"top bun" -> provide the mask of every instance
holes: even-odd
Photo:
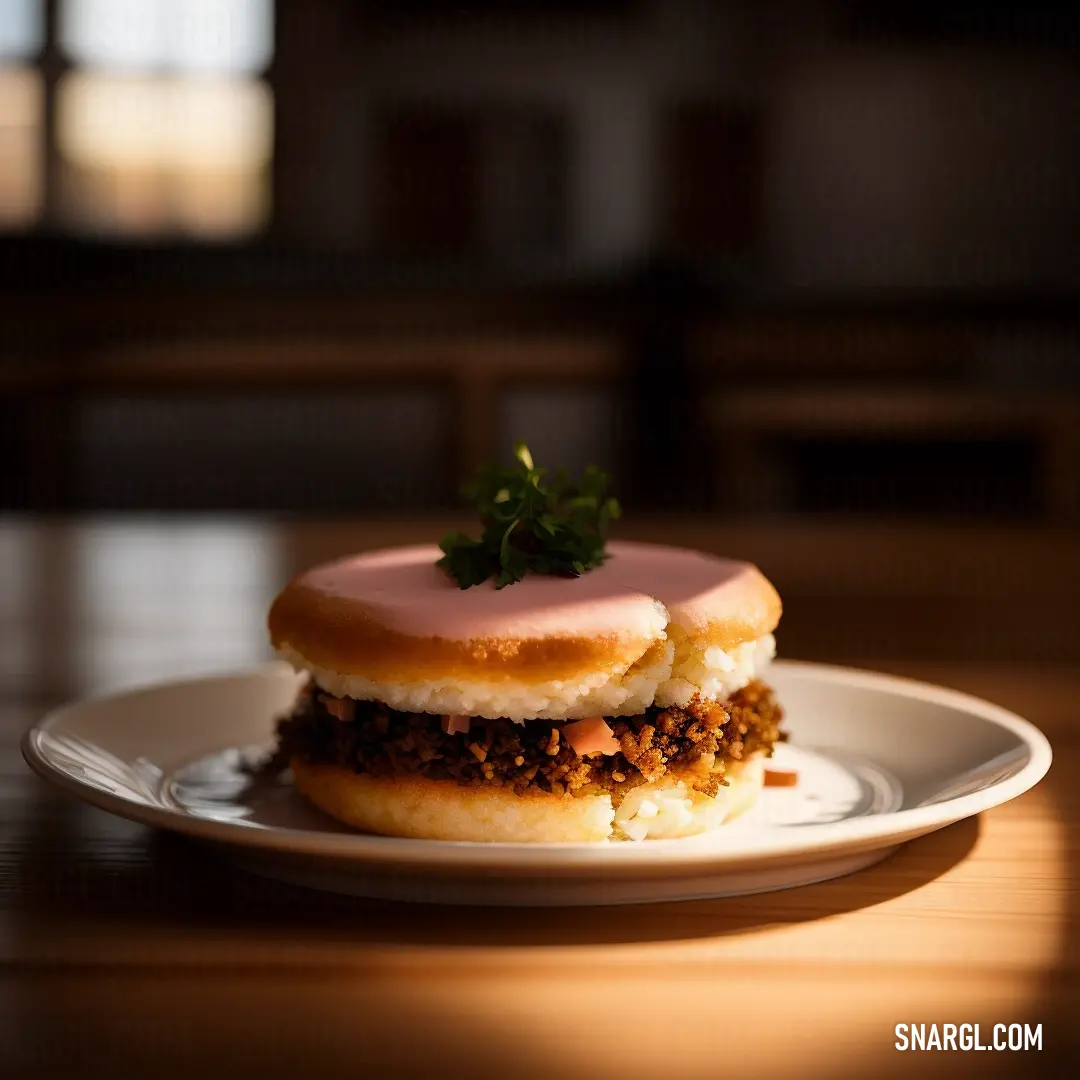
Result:
[[[683,704],[696,694],[708,699],[727,695],[749,680],[772,652],[772,634],[781,614],[780,598],[768,580],[753,565],[666,546],[612,542],[605,563],[575,579],[532,574],[498,591],[491,580],[463,591],[435,562],[442,554],[436,546],[410,546],[372,552],[320,566],[297,577],[276,597],[269,614],[270,637],[280,655],[311,675],[321,688],[337,696],[379,700],[401,710],[489,717],[560,719],[641,713],[649,704]]]

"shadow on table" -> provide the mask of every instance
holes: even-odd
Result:
[[[637,1077],[633,1042],[601,1072],[591,1057],[567,1059],[566,1043],[536,1021],[558,1015],[559,1002],[586,1014],[633,975],[606,950],[590,951],[587,946],[658,942],[698,942],[763,929],[792,926],[868,908],[922,888],[965,859],[979,840],[981,819],[970,819],[906,845],[888,860],[850,877],[787,891],[737,898],[622,907],[485,909],[376,902],[307,890],[244,874],[193,842],[122,821],[54,793],[28,777],[36,787],[14,824],[14,876],[1,884],[8,925],[35,959],[9,987],[0,979],[0,1074],[27,1077],[64,1075],[72,1061],[97,1063],[88,1075],[192,1076],[213,1059],[231,1077],[336,1074],[359,1063],[366,1076],[476,1076],[478,1047],[484,1061],[513,1061],[518,1080],[580,1075]],[[846,970],[842,965],[820,975],[798,965],[794,976],[820,1000],[780,1002],[785,1030],[806,1013],[828,1028],[816,1043],[801,1029],[804,1043],[834,1047],[819,1069],[808,1060],[805,1076],[823,1079],[907,1075],[909,1062],[891,1058],[891,1026],[911,986],[924,976]],[[648,1041],[717,1021],[707,1045],[722,1047],[724,1007],[695,988],[711,986],[707,978],[685,984],[677,957],[646,950],[639,962],[657,959],[658,1015],[641,1017],[634,1037]],[[765,1008],[776,985],[745,972],[735,976],[740,994],[754,994],[734,1016],[750,1044],[774,1033],[776,1017]],[[981,1055],[980,1075],[1027,1075],[1027,1055]],[[1068,1035],[1050,998],[1041,997],[1029,1007],[1064,1049]],[[548,963],[538,946],[580,947],[589,970],[577,972],[564,954]],[[865,994],[869,1028],[854,1029],[834,1019]],[[926,1065],[926,1077],[964,1074],[953,1059]],[[547,965],[548,974],[521,981],[522,965]],[[722,959],[714,954],[698,972],[711,978]],[[725,1056],[738,1072],[739,1054]]]
[[[106,939],[118,920],[153,937],[158,923],[190,932],[242,929],[245,941],[266,933],[268,940],[295,943],[335,940],[343,944],[510,947],[604,944],[698,939],[807,922],[873,906],[924,886],[964,859],[978,841],[979,819],[969,819],[907,844],[885,861],[851,876],[789,890],[731,898],[582,908],[453,906],[369,900],[294,886],[249,874],[216,857],[212,851],[186,839],[123,822],[42,789],[32,819],[37,836],[24,836],[15,887],[6,904],[11,914],[93,923],[93,933]],[[81,834],[79,844],[64,834],[73,828]]]
[[[385,944],[474,947],[522,947],[609,944],[706,938],[804,922],[872,906],[923,886],[962,860],[975,846],[979,829],[978,819],[970,819],[903,848],[884,861],[855,875],[794,889],[737,897],[643,904],[559,908],[551,907],[482,907],[369,900],[323,893],[254,878],[235,869],[227,871],[245,879],[239,893],[259,895],[248,915],[265,914],[271,924],[281,915],[292,921],[310,911],[348,936]]]

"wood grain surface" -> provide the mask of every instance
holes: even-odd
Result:
[[[740,528],[703,522],[654,524],[651,536],[752,556],[781,584],[793,632],[779,636],[782,652],[882,668],[960,688],[1012,708],[1042,727],[1054,745],[1055,763],[1043,784],[1010,804],[911,843],[884,863],[846,879],[763,896],[624,908],[489,910],[378,903],[310,892],[246,876],[197,844],[115,818],[55,792],[28,772],[17,750],[20,736],[48,707],[67,697],[160,678],[244,665],[264,656],[263,617],[268,600],[292,571],[335,552],[439,534],[440,523],[293,525],[204,519],[0,524],[0,1076],[408,1076],[654,1078],[1049,1075],[1078,1059],[1080,796],[1080,672],[1074,663],[1075,585],[1059,575],[1076,559],[1075,535],[948,531],[917,533],[791,526]],[[986,1043],[996,1022],[1042,1024],[1042,1052],[897,1052],[895,1024],[979,1022]],[[944,636],[921,643],[918,627],[962,626],[964,608],[1001,625],[971,628],[978,648],[961,637],[950,659]],[[1016,623],[1015,612],[1057,610],[1041,627]],[[812,628],[823,620],[844,624],[819,638]]]

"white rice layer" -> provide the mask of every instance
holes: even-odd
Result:
[[[756,677],[776,653],[772,633],[725,651],[709,645],[706,640],[687,638],[677,626],[669,625],[667,632],[631,666],[614,665],[575,679],[528,683],[517,680],[486,682],[446,679],[405,682],[379,682],[356,675],[343,675],[311,664],[286,645],[278,654],[300,671],[309,671],[319,688],[334,696],[381,701],[401,711],[494,718],[563,720],[597,716],[636,715],[651,705],[684,705],[696,694],[709,701],[726,698]]]
[[[381,701],[400,711],[496,718],[504,717],[518,721],[530,719],[560,720],[598,715],[632,715],[643,712],[654,699],[658,686],[671,670],[673,647],[663,640],[636,663],[628,667],[617,665],[575,679],[530,683],[514,680],[484,682],[450,679],[396,683],[373,681],[357,675],[345,676],[310,664],[288,647],[278,651],[280,656],[299,670],[308,670],[319,687],[334,696]]]
[[[729,773],[730,785],[720,789],[715,797],[696,792],[682,781],[663,778],[657,783],[636,788],[626,796],[614,814],[614,838],[638,841],[649,839],[670,839],[694,835],[714,829],[747,809],[754,802],[763,783],[765,758],[756,756]]]
[[[770,633],[725,650],[709,645],[707,640],[686,637],[680,627],[672,623],[667,629],[675,647],[675,659],[669,676],[657,688],[655,703],[660,706],[685,706],[696,694],[705,700],[725,699],[752,681],[774,658],[776,649],[774,636]]]

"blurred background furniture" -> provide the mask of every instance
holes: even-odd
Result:
[[[1080,14],[1040,0],[946,6],[874,0],[658,3],[602,0],[571,6],[320,0],[9,0],[0,16],[0,507],[9,511],[246,509],[308,514],[419,512],[453,507],[459,480],[522,435],[544,460],[611,467],[630,508],[721,513],[1076,521],[1078,498],[1080,167]]]

